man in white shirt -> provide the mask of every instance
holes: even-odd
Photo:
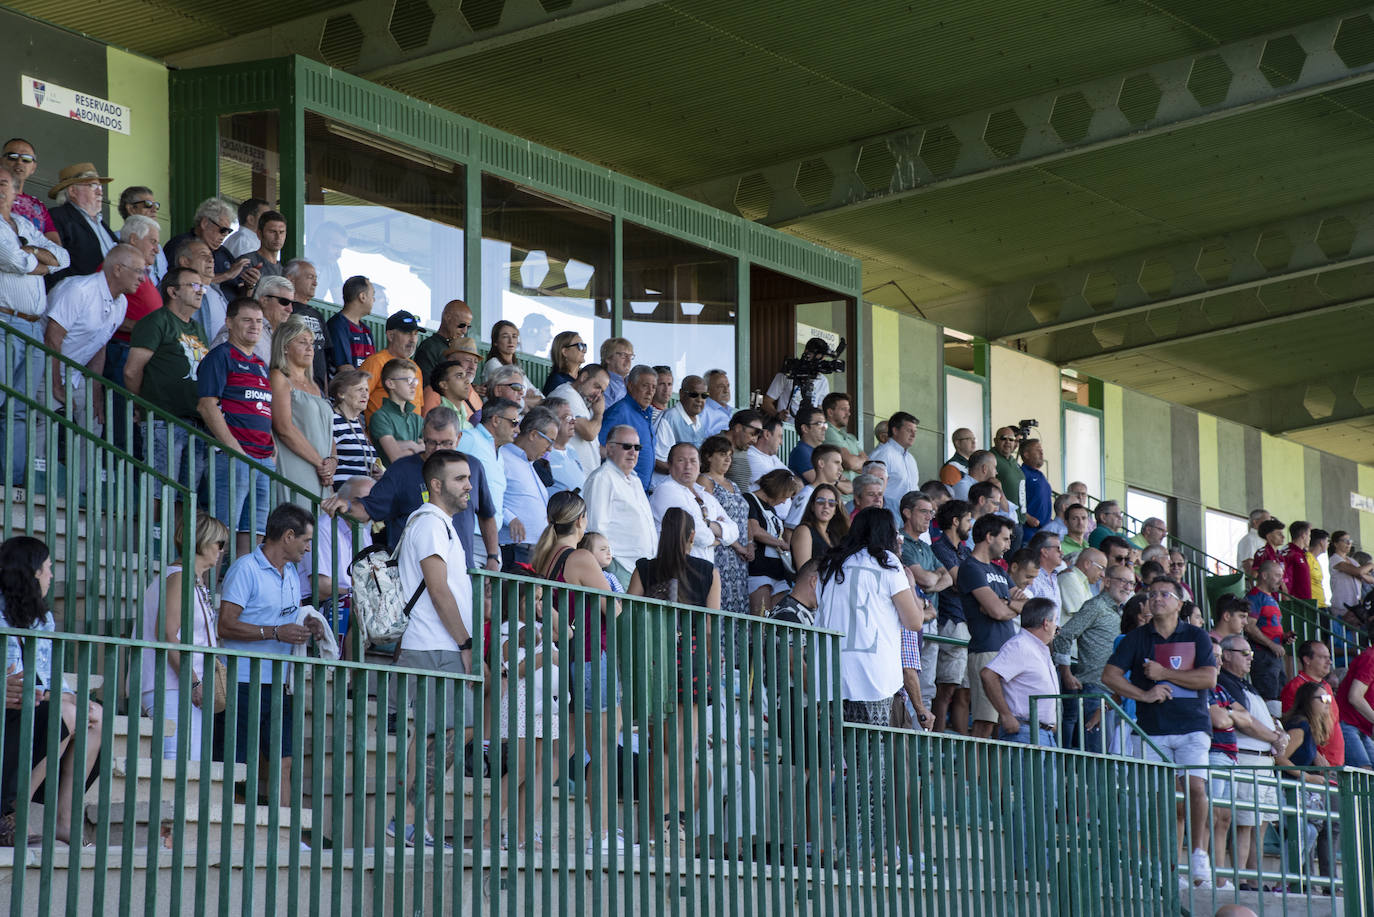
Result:
[[[914,442],[919,424],[918,419],[905,411],[897,411],[888,420],[889,439],[870,454],[870,460],[883,461],[887,470],[887,487],[885,492],[888,499],[899,502],[907,492],[919,489],[921,483],[917,463],[908,450]]]
[[[126,313],[126,297],[134,292],[144,279],[145,257],[131,245],[121,244],[111,248],[99,273],[68,278],[51,290],[43,337],[47,347],[88,368],[97,377],[103,372],[106,345],[123,321]],[[89,398],[95,423],[103,427],[104,409],[100,383],[93,378],[89,386],[83,384],[82,377],[74,373],[68,378],[61,361],[53,359],[53,394],[59,404],[67,402],[65,382],[71,387],[72,403],[67,405],[67,417],[84,425],[86,419],[82,406]]]
[[[805,384],[795,380],[780,371],[772,380],[765,394],[762,407],[765,414],[774,415],[786,420],[794,418],[802,405]],[[829,351],[828,343],[823,338],[810,338],[799,360],[805,363],[815,363],[825,358]],[[826,375],[816,373],[811,377],[810,406],[819,407],[830,390]]]
[[[453,674],[471,672],[472,590],[462,545],[452,525],[452,516],[466,508],[472,489],[468,460],[453,450],[437,450],[425,461],[422,473],[430,500],[409,516],[398,551],[398,570],[402,594],[415,600],[396,661],[403,667]],[[437,679],[430,686],[430,703],[424,727],[428,736],[425,768],[432,773],[435,736],[441,726],[447,732],[454,731],[457,712],[451,700],[452,681]],[[406,843],[413,844],[420,829],[416,826],[416,729],[411,741],[408,759],[404,830]],[[447,722],[440,724],[436,707],[440,692],[448,699]],[[451,766],[455,737],[449,735],[446,744],[448,749],[442,771]],[[469,710],[472,702],[465,688],[458,691]],[[395,835],[395,823],[388,825],[388,833]],[[434,843],[426,830],[425,845]],[[415,697],[414,684],[408,696]]]
[[[655,466],[651,484],[655,489],[668,479],[667,458],[671,447],[682,441],[699,447],[707,437],[705,432],[704,411],[708,395],[705,381],[700,376],[690,375],[683,378],[679,394],[679,403],[663,412],[654,429],[655,451]]]
[[[237,216],[239,227],[225,239],[223,246],[233,258],[240,258],[258,250],[262,242],[257,233],[259,217],[271,209],[270,201],[259,198],[250,198],[239,205]]]
[[[788,465],[776,456],[782,442],[783,422],[779,417],[765,417],[762,423],[762,429],[754,443],[747,448],[751,479],[748,486],[756,489],[759,479],[765,474],[774,470],[786,469]]]
[[[602,458],[599,437],[606,404],[604,393],[609,382],[609,375],[605,368],[598,364],[593,363],[582,366],[575,382],[564,383],[551,390],[549,396],[565,399],[572,408],[574,432],[568,447],[575,453],[582,468],[590,472],[601,464]]]
[[[534,545],[547,525],[548,490],[537,474],[533,463],[543,458],[555,441],[559,424],[557,415],[542,406],[530,410],[521,422],[520,431],[513,441],[500,447],[499,454],[507,479],[499,539],[502,546],[503,561],[530,562]]]
[[[800,525],[808,502],[817,485],[822,484],[829,484],[838,488],[843,469],[843,461],[840,448],[831,444],[823,444],[812,450],[811,459],[815,482],[805,486],[793,500],[791,514],[784,520],[788,532]]]
[[[610,430],[606,445],[607,459],[587,476],[582,495],[587,505],[587,530],[602,533],[610,543],[613,560],[610,569],[624,587],[628,588],[636,560],[655,555],[657,536],[653,512],[635,469],[639,454],[640,443],[637,431],[629,425],[621,425]]]
[[[47,311],[45,277],[49,272],[63,270],[71,264],[66,250],[43,234],[39,227],[12,210],[17,194],[15,178],[6,168],[0,171],[0,253],[0,323],[39,341],[43,338],[43,317]],[[25,395],[38,395],[37,389],[41,383],[42,353],[7,334],[0,349],[0,376]],[[12,456],[0,462],[10,468],[11,482],[20,484],[27,459],[26,406],[16,403],[13,410]],[[5,396],[0,394],[0,408],[5,404]]]
[[[1246,534],[1238,544],[1236,553],[1237,559],[1237,567],[1245,572],[1247,576],[1252,575],[1252,563],[1254,555],[1266,545],[1265,540],[1259,536],[1257,531],[1259,526],[1270,519],[1271,515],[1266,509],[1255,509],[1249,513],[1249,527]]]
[[[495,519],[504,521],[504,501],[507,484],[505,466],[498,456],[501,447],[513,441],[519,422],[519,406],[514,402],[504,398],[492,398],[485,403],[481,422],[463,433],[459,443],[459,450],[481,462],[486,475],[489,493],[493,502]],[[482,557],[480,561],[483,565],[488,558]]]
[[[683,509],[695,523],[693,546],[689,553],[694,556],[714,563],[716,546],[734,544],[740,537],[739,528],[710,492],[697,483],[700,472],[700,456],[697,448],[689,444],[680,443],[670,451],[668,462],[670,471],[670,478],[656,489],[650,499],[656,525],[661,525],[664,514],[671,506]]]

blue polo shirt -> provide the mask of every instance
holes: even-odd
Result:
[[[814,447],[804,442],[798,442],[790,452],[788,460],[788,468],[795,474],[800,477],[812,471],[812,455]]]
[[[611,430],[620,425],[629,425],[636,429],[642,446],[635,470],[646,492],[650,491],[654,463],[655,447],[651,406],[641,407],[635,400],[627,395],[606,409],[603,416],[599,439],[604,446]]]
[[[409,455],[394,462],[376,483],[369,495],[360,500],[371,519],[386,523],[388,547],[394,552],[408,517],[428,499],[422,473],[423,459],[422,455]],[[496,511],[488,487],[482,463],[469,457],[469,465],[473,489],[467,508],[452,516],[454,527],[469,563],[473,557],[473,544],[478,519],[494,518]]]
[[[1161,637],[1153,624],[1146,624],[1124,635],[1107,662],[1121,669],[1134,687],[1149,691],[1156,683],[1143,675],[1143,665],[1146,659],[1153,659],[1166,667],[1188,670],[1217,665],[1210,636],[1202,629],[1181,621],[1169,637]],[[1210,692],[1184,689],[1174,685],[1171,699],[1158,703],[1136,703],[1136,718],[1142,730],[1149,735],[1180,735],[1196,732],[1212,733],[1208,708]],[[1177,660],[1179,664],[1172,666],[1170,660]]]
[[[228,569],[222,585],[221,600],[241,607],[240,621],[245,624],[265,628],[270,632],[276,626],[295,623],[300,596],[300,578],[295,564],[287,562],[280,572],[271,564],[260,546],[249,555],[238,558]],[[223,640],[223,646],[255,652],[290,655],[294,648],[292,644],[270,639],[253,641]],[[273,681],[273,663],[264,661],[259,671],[259,682],[269,684]],[[238,669],[238,682],[250,682],[250,667],[247,660],[241,660]]]
[[[1022,469],[1025,478],[1026,500],[1025,512],[1037,518],[1043,525],[1053,520],[1053,495],[1051,486],[1045,475],[1040,471],[1023,464]],[[1040,528],[1033,528],[1027,524],[1024,528],[1024,537],[1028,541]]]

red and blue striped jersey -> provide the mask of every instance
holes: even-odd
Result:
[[[198,396],[217,398],[230,432],[249,456],[258,459],[270,457],[274,450],[271,423],[271,390],[268,370],[264,361],[254,354],[246,354],[226,342],[210,350],[197,369]]]
[[[338,313],[326,322],[329,341],[329,355],[332,371],[346,365],[359,366],[376,351],[375,343],[371,332],[366,328],[355,324],[346,318],[342,313]]]

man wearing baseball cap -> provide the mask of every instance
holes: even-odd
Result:
[[[400,311],[391,315],[386,322],[387,346],[367,357],[360,366],[361,370],[371,375],[371,388],[365,414],[368,421],[386,398],[386,392],[381,383],[381,371],[388,362],[396,358],[412,359],[418,342],[421,326],[417,318],[408,311]],[[423,410],[423,391],[418,385],[413,401],[417,414]]]

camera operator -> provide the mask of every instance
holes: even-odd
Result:
[[[763,410],[787,420],[793,419],[805,402],[817,408],[830,390],[828,381],[823,374],[828,369],[820,365],[830,354],[829,346],[823,338],[813,337],[807,343],[800,358],[785,360],[782,370],[774,377],[763,399]]]

